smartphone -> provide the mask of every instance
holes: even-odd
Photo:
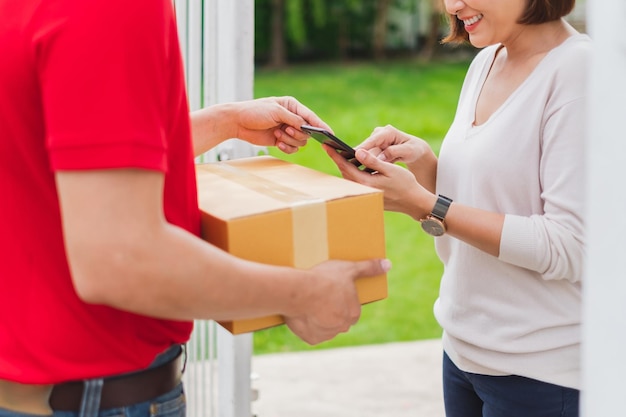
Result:
[[[341,155],[346,159],[351,160],[355,158],[355,150],[340,139],[328,131],[324,129],[308,125],[302,125],[301,130],[306,133],[319,142],[325,144],[338,150]]]
[[[350,146],[334,135],[330,132],[324,129],[308,125],[302,125],[301,130],[306,133],[319,142],[327,145],[335,149],[346,159],[358,167],[362,167],[362,166],[355,156],[355,150]],[[369,168],[365,167],[363,169],[365,172],[374,173],[375,171]]]

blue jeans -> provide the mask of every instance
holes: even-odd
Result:
[[[185,417],[186,405],[182,382],[173,390],[152,400],[132,405],[127,407],[104,410],[98,412],[98,417]],[[42,417],[31,414],[20,413],[3,409],[0,409],[0,417]],[[59,411],[55,411],[52,417],[79,417],[79,412]]]
[[[579,391],[574,389],[547,383],[515,375],[507,376],[492,376],[469,373],[461,371],[444,352],[443,367],[443,386],[446,417],[579,417]]]

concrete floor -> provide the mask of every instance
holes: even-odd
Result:
[[[252,403],[253,414],[257,417],[406,417],[412,416],[444,417],[441,383],[441,365],[442,353],[441,340],[433,340],[396,343],[293,353],[260,355],[252,357],[253,386],[258,392],[258,399]]]

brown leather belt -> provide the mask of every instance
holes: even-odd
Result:
[[[104,379],[100,404],[100,410],[124,407],[138,403],[144,402],[164,394],[175,388],[181,382],[182,372],[181,354],[178,357],[160,366],[136,372]],[[84,385],[82,381],[76,381],[55,385],[50,396],[50,407],[56,411],[80,411],[81,402]]]

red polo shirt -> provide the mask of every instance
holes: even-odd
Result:
[[[199,235],[199,217],[186,93],[172,0],[0,0],[0,140],[0,378],[26,383],[52,383],[137,370],[148,365],[156,355],[172,344],[187,341],[193,323],[154,319],[106,307],[86,304],[78,298],[72,285],[65,254],[54,176],[56,170],[83,170],[131,167],[162,171],[165,175],[164,210],[168,221]]]

